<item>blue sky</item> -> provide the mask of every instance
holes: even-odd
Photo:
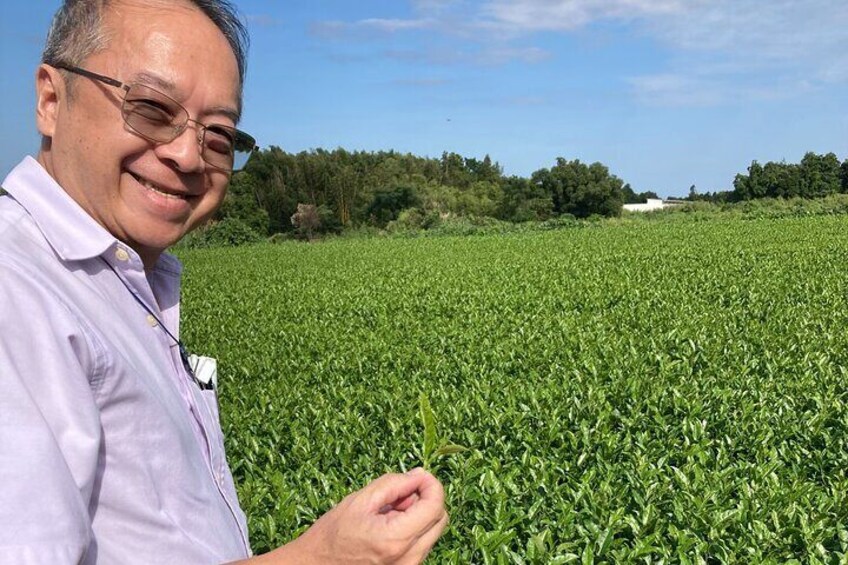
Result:
[[[637,191],[653,190],[664,196],[686,194],[693,183],[701,191],[731,189],[734,175],[745,170],[752,160],[798,162],[806,151],[835,152],[842,161],[848,156],[848,2],[842,0],[237,0],[252,35],[242,128],[256,136],[261,146],[275,145],[292,152],[322,147],[368,150],[392,149],[436,158],[445,150],[480,159],[487,153],[509,174],[528,176],[537,169],[554,165],[556,157],[603,163]],[[39,146],[33,120],[33,77],[50,17],[60,2],[54,0],[4,1],[0,7],[0,69],[5,100],[0,109],[0,176]]]

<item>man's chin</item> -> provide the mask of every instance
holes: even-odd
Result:
[[[133,241],[126,241],[139,255],[144,263],[146,268],[150,268],[159,256],[168,249],[180,241],[185,234],[184,230],[175,230],[170,230],[166,231],[162,230],[154,235],[148,233],[143,236],[135,238],[129,238]]]

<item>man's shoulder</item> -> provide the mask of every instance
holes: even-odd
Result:
[[[45,242],[33,220],[24,208],[8,193],[3,193],[0,197],[0,254],[7,253],[32,253],[32,247],[43,247]]]
[[[54,286],[54,281],[61,285],[67,271],[52,249],[33,219],[21,205],[10,195],[0,196],[0,273],[0,277],[4,277],[10,285],[13,280],[20,284],[50,286]]]

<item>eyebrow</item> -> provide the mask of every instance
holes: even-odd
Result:
[[[172,96],[177,93],[178,89],[175,83],[158,75],[143,71],[136,74],[131,82],[136,82],[167,91],[165,92]],[[228,118],[235,124],[239,123],[241,116],[238,111],[229,106],[215,106],[205,111],[203,115],[221,115]]]
[[[230,119],[234,124],[238,124],[240,120],[240,113],[230,107],[224,106],[218,106],[210,109],[204,112],[205,115],[222,115]]]
[[[175,83],[157,75],[146,72],[138,72],[133,78],[131,82],[144,83],[145,85],[157,87],[170,92],[173,93],[177,90]]]

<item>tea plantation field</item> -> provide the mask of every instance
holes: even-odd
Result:
[[[428,394],[441,437],[470,451],[438,460],[433,469],[445,484],[452,522],[431,556],[431,563],[807,563],[848,564],[848,220],[845,216],[794,219],[693,222],[624,222],[538,233],[452,238],[343,240],[180,252],[187,268],[182,333],[191,350],[218,357],[223,425],[228,453],[256,552],[290,541],[341,497],[386,471],[407,469],[421,463],[423,431],[417,403],[421,392]]]

